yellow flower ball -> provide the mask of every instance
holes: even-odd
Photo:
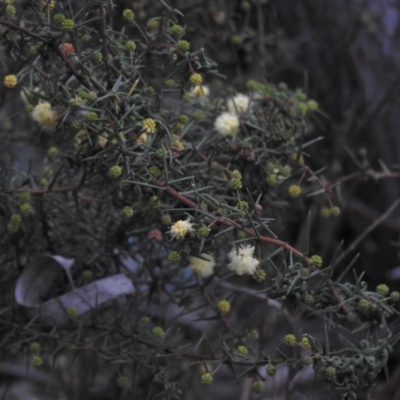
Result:
[[[5,87],[10,88],[12,88],[16,86],[17,82],[17,76],[12,74],[5,76],[4,80],[3,82]]]

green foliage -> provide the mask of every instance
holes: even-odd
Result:
[[[198,383],[206,387],[218,379],[218,367],[198,368],[195,362],[226,366],[235,380],[240,379],[235,367],[247,369],[241,374],[258,378],[257,366],[265,366],[268,379],[286,367],[294,374],[311,363],[319,378],[329,382],[344,396],[371,386],[388,359],[397,338],[393,338],[385,320],[395,313],[393,302],[400,296],[383,285],[370,292],[361,277],[355,277],[353,283],[334,278],[335,263],[323,263],[319,255],[310,256],[309,231],[303,251],[288,243],[285,230],[291,215],[308,214],[309,198],[315,199],[324,217],[340,215],[335,185],[321,171],[314,172],[310,155],[319,140],[308,131],[320,114],[318,103],[286,85],[249,80],[243,95],[223,84],[215,62],[183,37],[192,26],[183,27],[181,12],[164,4],[157,17],[146,19],[144,10],[113,8],[113,2],[89,0],[81,10],[33,3],[27,6],[17,3],[18,20],[9,7],[0,14],[2,54],[9,53],[18,63],[13,66],[18,82],[8,78],[8,90],[21,86],[30,126],[30,138],[44,137],[48,157],[39,170],[18,170],[9,165],[1,182],[2,208],[0,229],[2,281],[5,315],[0,317],[8,332],[1,339],[9,344],[1,349],[3,358],[10,359],[30,342],[31,364],[45,369],[44,358],[52,364],[60,352],[73,352],[71,348],[96,353],[120,374],[115,383],[126,390],[131,382],[146,382],[154,377],[155,392],[166,398],[179,398],[192,372],[198,375]],[[21,259],[29,271],[29,256],[48,253],[76,261],[73,268],[63,266],[69,283],[56,283],[43,295],[40,285],[31,289],[40,293],[39,306],[68,292],[70,304],[61,303],[68,320],[49,327],[39,309],[34,315],[21,313],[14,305],[10,282],[21,285]],[[341,332],[339,343],[330,345],[330,336],[317,338],[305,332],[299,344],[292,333],[276,338],[276,349],[259,352],[256,341],[265,343],[265,332],[254,332],[267,310],[285,311],[286,324],[292,327],[296,307],[321,318],[323,324]],[[127,297],[108,299],[116,306],[111,313],[97,302],[96,292],[82,302],[90,304],[90,310],[82,313],[75,290],[120,274],[135,287]],[[241,314],[239,305],[247,297],[256,302],[263,298],[261,313]],[[236,47],[243,44],[245,37],[229,35]],[[264,385],[258,380],[251,386],[256,393],[262,392]],[[125,24],[122,29],[112,24],[111,15]],[[250,10],[254,2],[241,2],[242,10]],[[224,23],[224,15],[213,14],[217,23]],[[354,332],[364,335],[361,341],[354,339]],[[196,321],[202,321],[207,329],[198,328]]]

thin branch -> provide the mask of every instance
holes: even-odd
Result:
[[[361,235],[355,239],[351,245],[339,256],[336,262],[337,264],[339,263],[348,256],[351,252],[355,250],[362,240],[364,240],[367,235],[369,234],[386,219],[388,218],[397,207],[400,203],[400,199],[397,199],[381,217],[375,220],[367,229],[363,231]]]

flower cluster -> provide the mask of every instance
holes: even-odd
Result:
[[[238,247],[234,246],[228,255],[230,262],[227,267],[238,275],[242,275],[247,274],[252,275],[255,273],[256,269],[260,262],[253,256],[255,248],[253,246],[245,244]]]

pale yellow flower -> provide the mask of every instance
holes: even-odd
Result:
[[[224,136],[234,136],[238,133],[239,129],[239,120],[237,116],[228,112],[222,112],[216,119],[214,124],[214,128],[218,131],[217,132]]]
[[[190,97],[195,98],[204,98],[208,96],[209,96],[210,92],[209,88],[207,86],[203,85],[199,85],[192,87],[189,93]]]
[[[228,100],[227,105],[228,110],[231,114],[235,114],[241,116],[245,115],[248,109],[250,110],[251,106],[250,99],[247,95],[241,94],[240,93]]]
[[[137,144],[142,144],[146,143],[148,139],[148,135],[146,133],[142,133],[137,139],[137,141],[136,139]]]
[[[156,131],[156,123],[152,118],[148,118],[142,121],[142,129],[147,133],[154,134]]]
[[[187,234],[192,232],[193,230],[193,225],[190,221],[186,220],[179,220],[171,226],[169,233],[170,233],[173,239],[183,239]]]
[[[200,276],[205,277],[210,276],[213,272],[213,270],[216,264],[213,256],[209,254],[205,253],[200,253],[201,258],[194,256],[189,257],[190,264],[190,268],[197,274]]]
[[[6,75],[3,82],[5,87],[10,88],[12,88],[16,86],[17,82],[17,76],[13,74]]]
[[[228,256],[230,262],[227,267],[238,275],[248,274],[252,275],[256,272],[256,268],[259,264],[259,261],[253,257],[255,247],[250,245],[246,244],[238,247],[234,246]]]
[[[52,130],[55,127],[57,119],[57,114],[52,108],[51,104],[48,102],[42,102],[35,106],[31,114],[32,118],[37,122],[44,128],[48,130]]]

